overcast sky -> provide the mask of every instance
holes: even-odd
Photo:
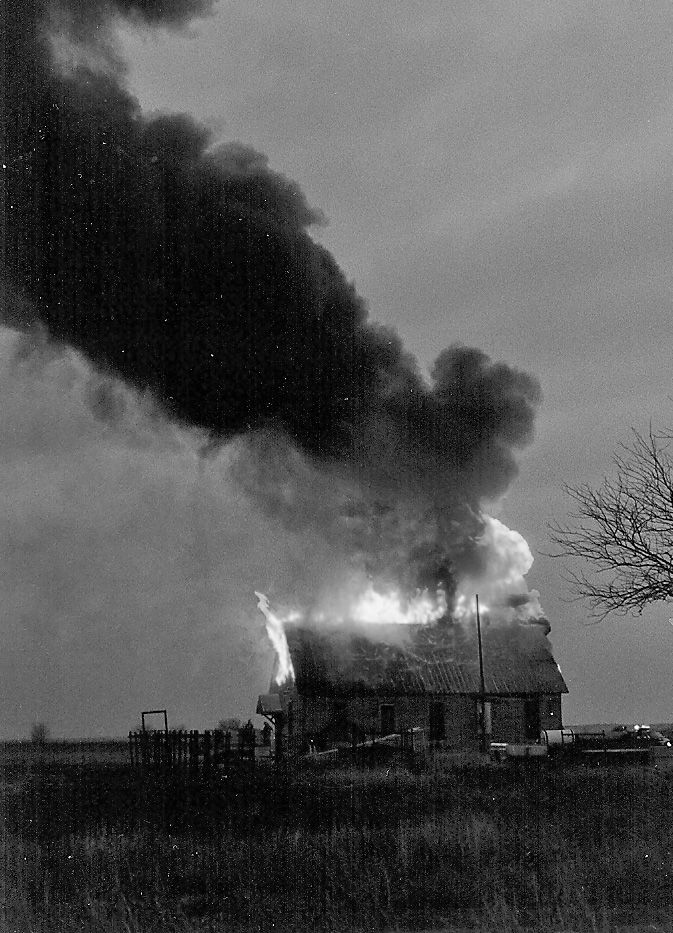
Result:
[[[572,596],[551,551],[547,523],[568,513],[562,483],[600,482],[629,429],[673,423],[670,316],[673,242],[673,10],[669,3],[558,2],[330,2],[326,0],[262,0],[254,4],[221,0],[213,17],[197,21],[185,32],[123,30],[121,41],[129,85],[147,111],[187,111],[212,126],[221,141],[241,141],[268,155],[271,168],[293,178],[329,223],[313,230],[366,298],[372,319],[395,327],[425,367],[452,341],[475,346],[540,378],[544,394],[534,443],[521,457],[521,472],[502,505],[499,517],[526,537],[537,560],[529,576],[550,616],[554,649],[570,689],[563,708],[566,722],[673,721],[673,608],[662,604],[643,616],[588,625],[587,607]],[[0,510],[5,529],[4,617],[16,628],[2,660],[4,734],[23,734],[36,719],[48,720],[57,734],[108,734],[132,727],[138,710],[170,695],[178,723],[204,728],[229,714],[250,715],[257,692],[266,688],[271,662],[252,594],[276,573],[294,573],[303,553],[227,484],[228,450],[202,464],[195,453],[202,438],[162,423],[146,400],[99,382],[81,359],[37,345],[16,355],[16,337],[5,332],[0,343],[5,477]],[[221,553],[241,557],[222,572]]]
[[[545,393],[534,444],[523,457],[520,476],[502,507],[502,519],[525,535],[537,559],[530,576],[551,616],[553,645],[571,690],[564,710],[567,721],[673,719],[673,610],[664,604],[640,619],[618,619],[587,627],[586,605],[563,602],[571,595],[558,564],[542,554],[551,549],[546,524],[568,510],[561,483],[597,482],[610,470],[612,453],[633,427],[671,424],[673,196],[673,11],[668,3],[511,2],[507,3],[273,2],[220,4],[215,18],[195,24],[189,35],[126,33],[129,81],[146,109],[186,110],[213,124],[222,139],[245,141],[269,155],[271,166],[293,177],[330,222],[317,232],[367,300],[372,318],[396,327],[423,363],[429,365],[438,349],[453,341],[467,342],[539,376]]]

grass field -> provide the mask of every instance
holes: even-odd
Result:
[[[254,776],[223,776],[209,786],[192,787],[180,780],[142,783],[128,771],[120,745],[94,748],[0,747],[0,788],[2,804],[3,929],[21,931],[154,931],[427,930],[544,931],[640,929],[673,931],[673,774],[643,767],[527,766],[517,768],[436,758],[416,773],[396,767],[365,770],[308,767],[282,776],[260,767]]]

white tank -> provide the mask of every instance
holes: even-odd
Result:
[[[575,734],[572,729],[566,728],[560,729],[542,730],[540,737],[541,742],[550,747],[556,747],[558,748],[571,746],[575,744],[576,738]]]

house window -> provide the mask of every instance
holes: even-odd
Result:
[[[380,709],[381,735],[390,735],[396,731],[395,708],[393,704],[381,704]]]
[[[477,739],[482,739],[485,732],[485,702],[480,698],[475,699],[475,715],[476,735]]]
[[[430,741],[443,741],[446,737],[445,712],[444,704],[440,702],[431,702],[429,712],[429,735]]]

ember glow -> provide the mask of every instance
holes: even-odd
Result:
[[[262,593],[256,591],[255,595],[258,600],[258,607],[266,619],[266,630],[277,656],[277,666],[275,681],[279,686],[289,679],[294,677],[294,672],[284,628],[285,623],[299,620],[299,614],[293,613],[282,619],[271,610],[268,598]]]

